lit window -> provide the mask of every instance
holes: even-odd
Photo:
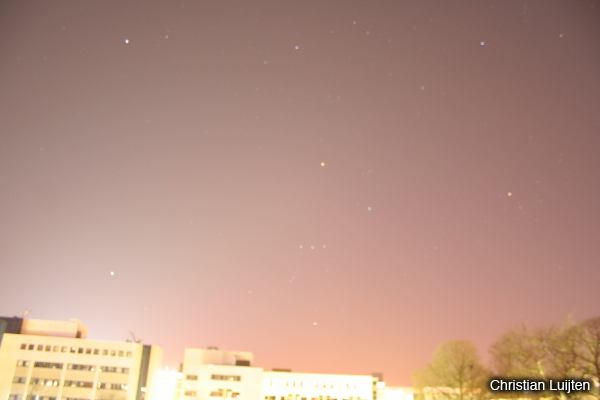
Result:
[[[61,363],[43,362],[35,362],[34,365],[35,368],[42,368],[57,369],[61,369],[63,365]]]
[[[241,376],[235,375],[220,375],[214,374],[210,376],[212,380],[231,381],[241,381]]]

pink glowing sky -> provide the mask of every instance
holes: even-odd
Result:
[[[30,317],[46,319],[81,318],[95,338],[126,339],[130,330],[145,341],[164,346],[169,364],[179,363],[184,346],[212,345],[255,352],[258,365],[310,371],[365,373],[381,370],[391,384],[409,384],[411,371],[426,364],[437,344],[457,337],[474,341],[485,359],[487,346],[507,329],[524,322],[533,326],[598,316],[600,269],[600,79],[600,8],[595,1],[252,1],[148,1],[54,2],[14,1],[0,5],[0,315],[16,315],[30,309]]]

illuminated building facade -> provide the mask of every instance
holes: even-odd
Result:
[[[51,321],[0,317],[0,400],[220,400],[225,399],[248,400],[413,400],[412,393],[387,388],[381,377],[365,375],[302,373],[285,370],[267,370],[253,365],[253,354],[247,352],[191,348],[185,349],[180,370],[159,369],[163,354],[159,348],[134,342],[104,341],[87,339],[87,328],[80,321]]]
[[[369,375],[315,374],[317,373],[304,373],[281,371],[264,371],[264,378],[262,396],[262,400],[373,400],[373,390],[374,378]]]
[[[87,339],[87,328],[80,322],[75,320],[67,321],[50,321],[15,318],[0,318],[0,400],[146,400],[151,400],[150,389],[154,373],[158,370],[162,357],[160,348],[133,342],[105,341]]]
[[[377,379],[369,375],[351,375],[300,373],[284,370],[267,371],[251,365],[253,358],[251,353],[222,351],[215,348],[207,349],[186,349],[182,366],[183,376],[183,400],[213,400],[219,398],[227,398],[242,400],[374,400],[374,383]]]

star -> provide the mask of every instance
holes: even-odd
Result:
[[[325,167],[326,165],[327,164],[323,161],[321,161],[320,164],[321,167]]]
[[[373,209],[371,206],[367,206],[367,211],[371,212]]]
[[[510,191],[506,194],[508,198],[509,196],[509,198],[513,196],[513,193]]]
[[[318,322],[316,321],[314,321],[313,320],[312,325],[316,327],[317,325],[318,327]]]
[[[294,48],[295,50],[299,50],[300,48],[300,46],[299,45],[295,45]]]
[[[111,270],[109,273],[110,276],[113,277],[115,276],[115,272]]]
[[[126,37],[123,41],[123,43],[127,45],[130,44],[130,40],[127,38]]]
[[[486,42],[484,41],[480,41],[480,46],[485,46],[486,44]]]

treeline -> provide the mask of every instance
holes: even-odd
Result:
[[[589,379],[592,383],[592,393],[574,394],[569,398],[600,398],[600,317],[577,323],[569,322],[563,325],[533,329],[523,326],[504,333],[490,348],[491,361],[489,367],[482,363],[473,344],[469,341],[459,340],[446,342],[437,349],[430,363],[424,368],[414,373],[413,381],[421,398],[427,400],[473,400],[490,398],[527,397],[533,398],[562,397],[558,395],[533,393],[506,394],[490,393],[488,386],[490,378],[500,376],[512,379],[528,378],[533,379],[571,378],[576,379]]]

